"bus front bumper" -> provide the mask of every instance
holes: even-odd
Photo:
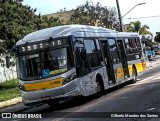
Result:
[[[65,85],[62,87],[57,88],[42,90],[36,91],[26,92],[22,92],[22,100],[25,105],[33,105],[39,103],[46,103],[50,101],[56,100],[60,101],[64,101],[64,100],[72,98],[78,96],[82,95],[81,92],[77,86],[73,84],[67,84],[69,85]]]

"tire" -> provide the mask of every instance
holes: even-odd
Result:
[[[137,75],[136,70],[133,66],[132,71],[132,76],[133,80],[132,78],[132,83],[136,83],[137,81]]]
[[[96,89],[97,87],[97,93],[95,94],[95,98],[101,97],[103,93],[103,86],[98,77],[96,80],[97,85]]]
[[[57,108],[59,105],[59,101],[51,101],[47,103],[50,107],[55,108]]]

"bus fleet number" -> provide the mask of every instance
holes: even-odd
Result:
[[[59,81],[54,81],[49,83],[51,84],[49,85],[54,85],[62,83]]]

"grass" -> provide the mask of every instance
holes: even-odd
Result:
[[[19,89],[18,85],[18,81],[16,80],[9,80],[11,81],[7,81],[3,83],[0,83],[0,102],[8,100],[14,98],[19,97],[21,95]]]

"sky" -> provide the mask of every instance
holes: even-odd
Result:
[[[142,25],[146,24],[147,25],[150,27],[150,31],[155,35],[155,32],[160,32],[160,6],[160,0],[119,0],[120,10],[121,12],[121,16],[124,16],[122,20],[122,23],[125,24],[129,24],[130,22],[138,20],[141,21]],[[70,10],[75,8],[80,5],[85,4],[85,2],[88,0],[24,0],[23,4],[31,6],[33,8],[37,8],[37,14],[45,15],[46,14],[55,13],[61,9],[66,8],[66,10]],[[95,4],[98,2],[103,6],[117,7],[116,6],[116,0],[90,0]],[[124,15],[136,5],[140,3],[147,3],[145,4],[136,6],[136,7],[125,16]],[[159,17],[153,17],[155,16],[159,16]],[[142,17],[147,17],[145,18],[140,18]]]

